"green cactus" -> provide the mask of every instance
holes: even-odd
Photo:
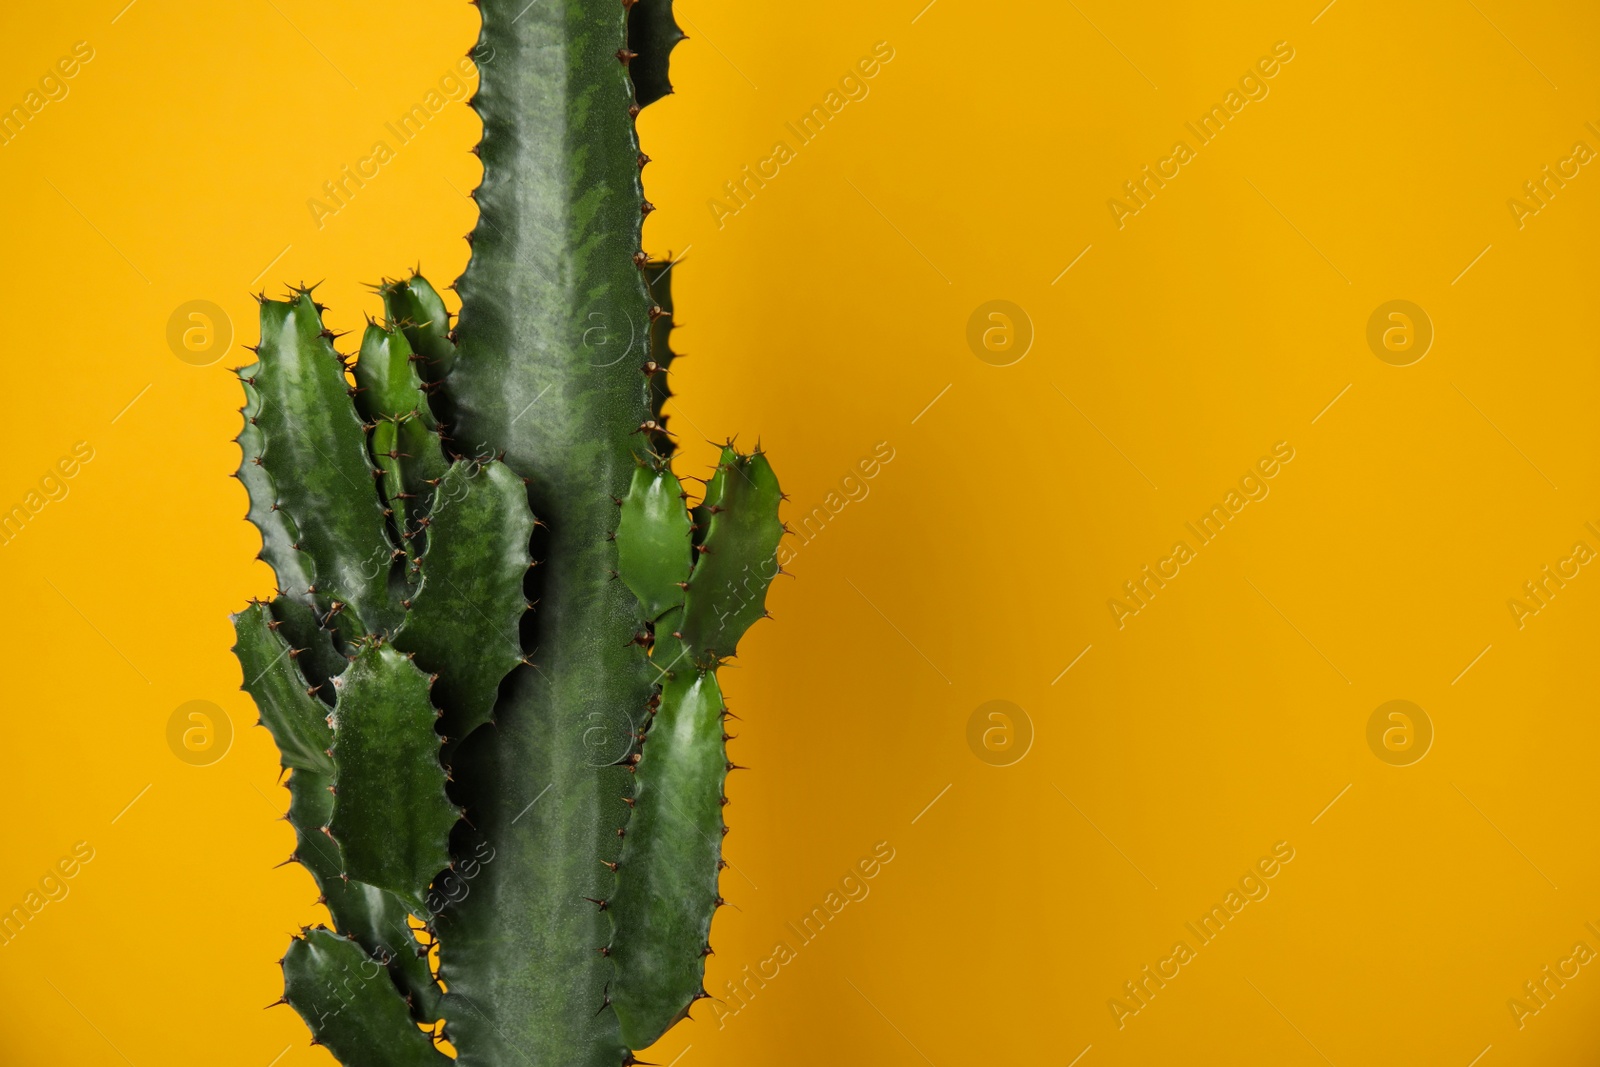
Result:
[[[717,669],[764,607],[776,563],[781,492],[764,455],[725,447],[694,511],[671,465],[665,414],[672,317],[668,267],[639,251],[645,202],[634,120],[639,108],[668,92],[667,53],[682,38],[667,0],[482,0],[481,83],[472,103],[483,120],[480,214],[454,325],[439,294],[420,274],[380,285],[385,321],[369,323],[353,362],[339,355],[309,289],[262,303],[258,362],[239,371],[246,395],[240,475],[280,592],[234,617],[242,676],[282,754],[299,861],[313,874],[333,924],[305,929],[283,957],[285,995],[320,1043],[351,1067],[447,1063],[446,1041],[462,1065],[623,1065],[685,1014],[703,991],[704,956],[719,895],[727,735]]]

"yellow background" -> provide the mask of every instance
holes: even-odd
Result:
[[[736,1014],[703,1003],[646,1058],[665,1065],[1006,1063],[1579,1064],[1600,1052],[1600,975],[1587,966],[1520,1029],[1506,1002],[1600,927],[1595,639],[1600,583],[1586,568],[1520,630],[1506,603],[1600,524],[1594,255],[1600,181],[1587,167],[1520,229],[1506,202],[1600,125],[1594,5],[1469,2],[1134,5],[956,0],[760,5],[681,0],[675,95],[642,115],[652,252],[686,253],[675,275],[684,362],[673,372],[686,472],[711,460],[703,438],[739,432],[771,450],[798,521],[883,441],[895,457],[797,553],[726,687],[740,723],[725,890],[708,982],[721,995],[882,840],[896,858]],[[96,55],[0,155],[7,436],[0,505],[18,503],[78,440],[95,456],[1,553],[9,796],[0,904],[9,909],[79,840],[96,855],[0,955],[6,1064],[329,1064],[279,996],[277,960],[293,929],[320,917],[310,876],[292,864],[274,748],[239,685],[227,614],[272,587],[235,480],[239,349],[203,369],[178,360],[164,340],[169,314],[190,299],[224,307],[240,344],[255,340],[253,289],[321,279],[333,326],[353,330],[378,304],[361,286],[418,262],[441,285],[465,264],[477,119],[454,102],[320,230],[305,203],[440,81],[476,37],[471,6],[420,0],[384,5],[96,0],[0,13],[0,103],[9,107],[81,39]],[[1296,450],[1270,487],[1120,631],[1106,604],[1280,440]],[[1270,887],[1120,1030],[1107,1005],[1280,840],[1296,850]],[[1281,40],[1295,59],[1122,230],[1106,205]],[[895,58],[736,215],[709,206],[881,40]],[[1367,348],[1367,317],[1391,298],[1425,308],[1437,337],[1420,363],[1394,368]],[[1367,718],[1391,698],[1423,707],[1436,735],[1421,763],[1387,766],[1366,745]],[[993,298],[1023,307],[1037,334],[1025,359],[995,368],[967,347],[968,316]],[[219,704],[236,729],[230,751],[211,766],[186,765],[167,747],[168,718],[191,699]],[[1020,763],[988,766],[967,747],[968,717],[994,698],[1023,707],[1036,736]]]

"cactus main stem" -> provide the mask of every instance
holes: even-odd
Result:
[[[585,900],[610,897],[631,786],[624,759],[657,675],[638,643],[639,609],[627,586],[613,580],[616,498],[626,494],[636,451],[649,446],[650,391],[643,373],[652,304],[636,256],[645,209],[628,71],[618,53],[626,48],[627,10],[619,0],[482,0],[481,85],[473,103],[485,125],[480,151],[485,167],[471,262],[456,287],[462,301],[457,359],[446,385],[456,408],[451,448],[465,455],[499,454],[527,479],[531,507],[541,521],[523,640],[530,662],[506,680],[493,724],[465,739],[452,763],[469,827],[458,831],[456,853],[471,852],[473,835],[494,851],[461,898],[437,917],[449,1037],[460,1051],[460,1065],[616,1066],[627,1058],[615,1015],[604,1007],[613,964],[601,954],[611,938],[609,918]]]

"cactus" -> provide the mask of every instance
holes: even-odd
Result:
[[[284,999],[344,1065],[514,1065],[628,1064],[700,999],[718,890],[728,756],[718,669],[763,607],[777,563],[779,487],[764,455],[726,445],[694,508],[675,473],[664,413],[672,320],[669,267],[639,251],[645,202],[634,120],[640,107],[670,91],[666,57],[681,36],[667,0],[482,0],[481,84],[472,102],[482,119],[480,212],[454,324],[439,294],[420,274],[380,284],[383,319],[369,322],[353,360],[339,354],[310,288],[262,301],[257,362],[239,370],[245,393],[240,472],[279,592],[234,616],[243,681],[282,754],[298,861],[312,873],[331,921],[294,937],[283,959]]]

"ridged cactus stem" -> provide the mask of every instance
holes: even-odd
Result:
[[[585,900],[609,897],[627,815],[629,734],[645,715],[655,676],[634,637],[641,625],[628,588],[612,580],[615,498],[626,492],[636,450],[649,446],[650,389],[643,373],[652,302],[636,261],[645,211],[628,71],[618,54],[626,48],[627,9],[617,0],[576,0],[527,6],[526,0],[483,0],[479,54],[488,55],[473,104],[483,121],[483,181],[474,193],[480,212],[468,268],[455,287],[461,301],[455,366],[445,385],[457,408],[453,445],[466,454],[503,451],[507,463],[528,479],[530,501],[542,524],[529,598],[538,608],[524,639],[536,668],[516,671],[505,684],[492,733],[465,741],[455,759],[455,774],[473,832],[496,851],[464,899],[447,907],[438,919],[449,1034],[464,1067],[515,1062],[613,1066],[627,1056],[615,1015],[604,1008],[613,966],[601,955],[610,941],[609,920]]]

